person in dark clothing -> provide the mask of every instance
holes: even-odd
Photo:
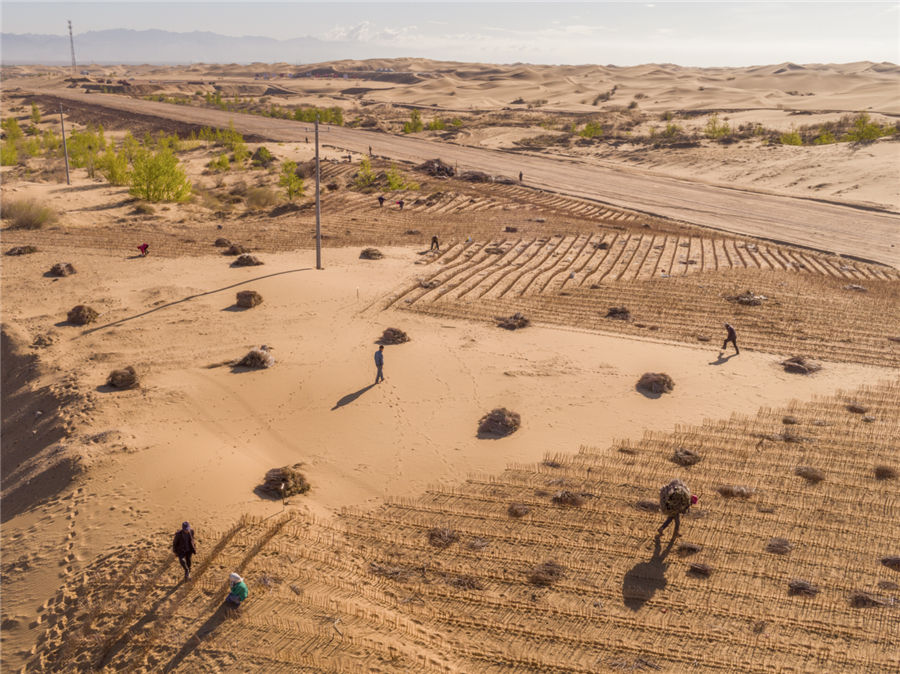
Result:
[[[380,207],[383,207],[383,205],[385,201],[385,197],[382,195],[381,195],[377,197],[377,198]]]
[[[196,553],[196,549],[194,541],[194,531],[188,522],[183,522],[181,529],[175,533],[173,544],[173,552],[178,556],[179,562],[184,570],[184,580],[190,580],[191,560],[192,556]]]
[[[382,344],[374,354],[374,358],[376,366],[376,373],[375,384],[379,383],[379,382],[384,380],[383,369],[384,360],[383,353],[384,347]]]
[[[734,328],[729,324],[725,322],[724,326],[727,332],[727,335],[722,347],[723,352],[726,348],[728,343],[731,342],[734,346],[736,354],[740,354],[738,346],[736,342],[736,333]]]
[[[432,237],[430,250],[437,250],[439,253],[439,243],[438,238],[436,235]]]
[[[399,210],[402,211],[403,209],[404,203],[403,199],[399,200],[395,203],[399,206]]]
[[[523,174],[520,170],[519,175],[519,182],[522,182],[523,180]]]
[[[680,521],[680,516],[686,513],[691,506],[695,505],[698,501],[698,496],[694,495],[691,495],[690,500],[690,505],[682,511],[670,514],[658,530],[659,534],[661,534],[673,520],[675,524],[674,537],[679,537]]]

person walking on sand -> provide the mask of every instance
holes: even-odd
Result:
[[[374,355],[374,359],[376,367],[376,373],[375,384],[378,384],[379,382],[384,380],[383,370],[384,358],[383,354],[384,348],[382,344]]]
[[[138,248],[142,257],[148,256],[147,255],[149,251],[149,244],[146,243],[142,243]]]
[[[384,201],[385,203],[385,198],[383,195],[379,195],[377,198],[380,207],[383,207]]]
[[[192,556],[196,553],[196,549],[194,539],[194,531],[188,522],[184,521],[181,529],[174,534],[173,551],[177,556],[184,571],[184,581],[190,580],[191,562]]]
[[[686,484],[679,479],[675,479],[660,489],[660,511],[668,517],[658,529],[658,535],[662,533],[673,520],[675,524],[673,537],[679,537],[680,515],[687,513],[691,506],[698,502],[698,497],[692,494]]]
[[[434,235],[431,240],[431,245],[430,250],[436,250],[440,253],[438,237]]]
[[[403,209],[404,203],[403,199],[399,200],[395,203],[398,205],[400,211],[404,210]]]
[[[523,173],[521,170],[519,173],[519,182],[522,182],[523,180]]]
[[[247,599],[249,593],[248,588],[242,577],[234,571],[229,575],[230,591],[225,601],[235,606],[239,606],[241,602]]]
[[[722,351],[724,352],[729,342],[733,343],[736,353],[736,355],[740,353],[738,346],[736,342],[736,333],[734,327],[728,323],[724,323],[724,326],[727,332],[726,338],[722,346]]]

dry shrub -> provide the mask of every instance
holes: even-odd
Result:
[[[490,541],[486,539],[479,537],[474,537],[466,543],[466,547],[471,550],[482,550],[490,545]]]
[[[519,228],[511,226],[507,226],[504,228],[504,232],[509,233],[517,233]]]
[[[869,408],[863,405],[856,403],[850,403],[846,405],[846,408],[849,412],[857,414],[866,414],[869,410]]]
[[[781,362],[781,364],[786,372],[801,374],[810,374],[821,370],[822,365],[804,356],[794,356]]]
[[[233,262],[231,266],[233,267],[256,266],[263,265],[264,263],[256,257],[252,255],[248,254],[242,254]]]
[[[738,295],[726,296],[725,300],[745,306],[758,306],[768,299],[766,296],[755,294],[750,290],[748,290],[743,293]]]
[[[415,167],[417,171],[420,171],[434,177],[453,177],[455,173],[454,167],[444,162],[440,158],[429,160]]]
[[[68,322],[78,325],[85,325],[96,321],[99,316],[98,312],[86,305],[77,305],[68,312],[67,317]]]
[[[263,299],[259,292],[252,290],[245,290],[243,291],[239,291],[236,296],[236,302],[237,306],[245,308],[252,308],[262,303]]]
[[[56,224],[58,217],[57,213],[51,208],[37,203],[31,200],[20,200],[5,203],[0,214],[4,220],[10,220],[9,229],[26,229],[30,230],[39,229],[46,225]]]
[[[496,317],[497,326],[508,330],[514,330],[524,328],[530,325],[530,320],[518,311],[509,317]]]
[[[483,590],[484,586],[479,579],[473,576],[464,575],[449,578],[446,582],[449,585],[456,588],[466,590]]]
[[[877,465],[874,469],[875,478],[879,480],[892,480],[897,479],[898,475],[897,470],[890,466],[884,465]]]
[[[262,187],[258,187],[247,190],[246,201],[248,208],[253,209],[262,209],[270,207],[276,204],[278,200],[278,196],[273,190]]]
[[[690,449],[682,447],[678,447],[675,451],[671,459],[675,463],[684,466],[691,466],[697,464],[702,458],[698,453]]]
[[[702,563],[690,563],[688,571],[692,575],[700,577],[709,577],[712,572],[712,567],[706,564]]]
[[[410,576],[410,571],[403,567],[381,565],[373,562],[369,566],[370,573],[393,580],[400,582],[403,582],[408,580]]]
[[[432,289],[437,287],[440,285],[440,281],[437,279],[432,279],[428,280],[423,280],[419,281],[419,286],[424,289]]]
[[[153,206],[148,203],[144,202],[138,202],[133,209],[132,214],[139,215],[151,215],[155,213]]]
[[[711,337],[706,335],[696,335],[696,337],[697,341],[702,342],[709,342],[711,341]]]
[[[681,543],[676,549],[677,554],[684,556],[688,556],[699,553],[702,549],[702,546],[694,543]]]
[[[484,249],[484,253],[491,255],[502,255],[504,251],[501,247],[497,246],[489,246]]]
[[[219,237],[214,241],[214,246],[219,247],[229,247],[232,245],[231,241],[223,237]]]
[[[484,416],[479,420],[478,433],[480,436],[503,437],[511,434],[517,430],[521,424],[521,419],[519,414],[504,408],[496,408]]]
[[[664,515],[669,516],[685,512],[691,507],[691,494],[690,490],[684,482],[676,478],[660,489],[659,496],[659,504],[660,510]]]
[[[637,388],[656,394],[668,393],[674,389],[674,382],[668,374],[648,372],[642,375],[637,384]]]
[[[30,254],[38,252],[38,248],[34,246],[30,245],[24,245],[22,246],[16,246],[7,250],[5,254],[9,256],[18,256]]]
[[[268,348],[264,346],[252,348],[241,360],[236,363],[236,367],[243,367],[257,369],[268,368],[274,366],[275,360],[269,351]]]
[[[523,504],[517,503],[513,503],[508,507],[507,512],[510,517],[517,518],[521,518],[530,513],[530,508]]]
[[[623,306],[618,307],[612,306],[614,307],[609,307],[605,317],[617,320],[622,320],[627,321],[631,320],[630,310]]]
[[[782,423],[785,425],[791,425],[800,424],[799,420],[795,417],[791,415],[787,415],[782,418]]]
[[[726,498],[750,498],[755,493],[755,489],[749,486],[731,485],[720,485],[716,490],[720,495]]]
[[[868,608],[885,606],[891,603],[890,601],[884,598],[876,596],[864,591],[858,590],[852,593],[849,597],[849,603],[854,608]]]
[[[216,245],[219,246],[219,241],[223,241],[223,245],[228,246],[226,250],[222,252],[225,255],[238,256],[249,252],[249,249],[237,243],[230,243],[225,239],[217,239]]]
[[[362,250],[359,256],[359,259],[376,260],[381,259],[384,257],[383,253],[379,250],[373,247],[369,247]]]
[[[70,263],[56,263],[49,270],[49,275],[57,277],[65,277],[76,273],[74,266]]]
[[[769,540],[766,546],[766,551],[775,554],[784,555],[792,551],[794,547],[792,543],[784,538],[774,537]]]
[[[788,594],[792,596],[801,596],[814,597],[819,593],[820,589],[808,581],[800,579],[794,579],[789,582],[788,587],[789,587]]]
[[[565,577],[565,567],[552,560],[548,560],[533,569],[528,576],[529,582],[535,585],[543,587],[547,587]]]
[[[893,556],[885,556],[880,560],[883,565],[895,571],[900,572],[900,556],[895,555]]]
[[[441,549],[445,549],[455,542],[459,540],[459,533],[447,527],[437,527],[429,530],[427,535],[429,543],[433,546]]]
[[[129,389],[138,386],[139,382],[139,378],[133,366],[128,366],[124,368],[113,370],[109,375],[106,381],[107,385],[120,389]]]
[[[376,344],[387,345],[395,345],[404,343],[410,341],[409,335],[402,330],[395,328],[386,328],[382,335],[376,342]]]
[[[562,490],[553,495],[552,500],[553,503],[559,505],[575,507],[579,507],[584,504],[585,498],[579,494],[566,490]]]
[[[416,229],[409,229],[405,230],[404,235],[412,236],[421,235],[421,231]]]
[[[816,468],[808,466],[799,466],[794,470],[795,474],[803,478],[812,484],[817,484],[826,478],[824,472]]]
[[[270,469],[266,474],[262,485],[260,485],[259,490],[273,497],[279,498],[306,493],[311,486],[305,477],[299,470],[302,464]]]

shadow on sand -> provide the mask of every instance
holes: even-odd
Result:
[[[708,364],[713,365],[720,365],[728,362],[732,358],[740,354],[734,353],[728,356],[724,356],[724,352],[720,352],[716,360],[708,363]]]
[[[207,637],[228,619],[236,618],[238,614],[239,608],[232,606],[227,602],[223,601],[214,614],[207,619],[205,623],[198,628],[196,632],[187,639],[185,643],[179,651],[166,665],[162,671],[167,672],[174,671],[202,642]]]
[[[672,548],[675,541],[674,535],[669,541],[665,549],[661,549],[661,534],[657,534],[654,539],[654,550],[651,559],[646,562],[641,562],[632,567],[624,576],[622,591],[624,604],[633,611],[637,611],[660,590],[664,589],[667,584],[665,576],[668,565],[665,561]]]
[[[355,392],[346,395],[339,399],[331,410],[332,411],[351,403],[355,401],[367,391],[376,385],[373,383],[362,388]]]

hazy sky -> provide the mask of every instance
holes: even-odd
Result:
[[[324,40],[347,41],[388,56],[416,56],[467,61],[553,63],[591,63],[627,65],[651,62],[670,62],[685,65],[743,65],[794,62],[900,61],[900,2],[506,2],[468,3],[419,1],[414,3],[352,2],[307,3],[301,2],[44,2],[33,0],[29,2],[2,2],[2,31],[9,33],[66,33],[66,19],[72,19],[75,33],[116,28],[144,29],[153,28],[182,32],[207,31],[235,36],[252,35],[282,39],[309,36]],[[356,57],[351,43],[346,57]]]

